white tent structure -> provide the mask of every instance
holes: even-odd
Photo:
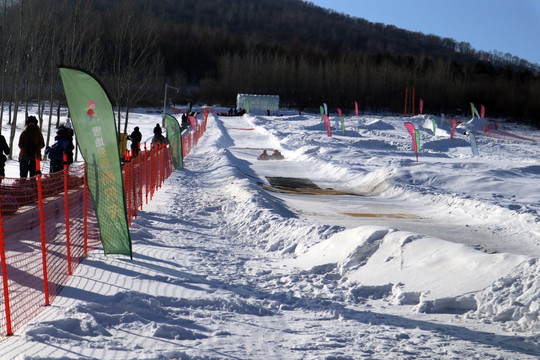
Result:
[[[264,110],[277,111],[279,108],[279,95],[265,95],[243,94],[237,94],[237,100],[236,105],[237,109],[245,109],[248,113],[252,110]]]

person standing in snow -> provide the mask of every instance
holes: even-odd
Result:
[[[132,156],[134,157],[138,156],[140,149],[140,144],[142,140],[142,135],[140,131],[138,126],[136,126],[132,132],[128,137],[128,140],[132,141],[131,142],[131,146]]]
[[[8,158],[5,156],[10,154],[10,149],[8,145],[4,136],[0,134],[0,175],[1,177],[5,177],[5,164]]]
[[[69,142],[65,127],[59,127],[57,134],[55,137],[56,142],[50,147],[46,147],[45,153],[48,157],[50,161],[50,173],[58,172],[63,170],[64,164],[64,153],[68,150]]]
[[[162,129],[160,125],[158,124],[157,123],[153,131],[154,135],[152,139],[152,145],[155,146],[158,144],[160,144],[160,146],[163,146],[169,143],[169,142],[162,134]]]
[[[20,178],[26,178],[29,174],[31,178],[37,174],[36,165],[36,157],[41,158],[41,151],[45,146],[44,140],[39,127],[37,118],[34,116],[29,116],[25,123],[26,126],[20,135],[18,145],[20,149],[19,156],[19,162]]]

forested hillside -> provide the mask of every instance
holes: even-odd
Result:
[[[332,107],[351,109],[356,99],[363,111],[402,113],[405,88],[415,87],[417,99],[423,98],[426,112],[451,114],[459,109],[468,109],[469,102],[485,105],[488,115],[532,122],[540,127],[540,66],[507,54],[475,51],[468,43],[399,29],[392,25],[378,24],[326,10],[300,0],[76,0],[6,1],[2,3],[2,65],[5,75],[2,82],[2,101],[17,104],[21,101],[34,100],[58,105],[64,100],[56,66],[62,64],[84,68],[96,74],[106,85],[114,102],[124,111],[136,105],[162,105],[165,82],[182,90],[169,96],[174,103],[197,102],[232,106],[238,92],[280,95],[283,105],[301,109],[316,108],[324,101]]]

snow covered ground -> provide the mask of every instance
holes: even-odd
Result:
[[[532,142],[505,141],[482,136],[483,120],[476,119],[461,126],[451,140],[448,122],[434,133],[429,115],[406,118],[387,116],[346,117],[346,135],[335,129],[331,139],[317,115],[286,114],[282,116],[209,117],[208,130],[185,162],[185,170],[174,172],[131,226],[134,260],[94,253],[82,262],[58,297],[36,319],[0,345],[0,359],[468,359],[534,359],[540,357],[540,144]],[[133,112],[130,127],[138,125],[147,139],[161,114]],[[423,138],[417,163],[404,121],[413,122]],[[256,159],[263,149],[280,150],[286,159],[262,161]],[[476,133],[480,155],[473,156],[463,126]],[[16,176],[16,161],[8,163],[7,173]],[[506,125],[508,131],[540,132]]]

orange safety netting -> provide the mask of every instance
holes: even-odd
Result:
[[[77,165],[56,173],[38,176],[26,179],[14,178],[1,178],[0,193],[0,245],[1,267],[0,336],[10,335],[38,313],[44,305],[49,305],[65,283],[67,278],[83,258],[87,251],[100,247],[99,232],[90,196],[86,195],[84,183],[84,165]]]
[[[76,267],[89,252],[101,247],[100,233],[91,197],[87,190],[85,176],[85,165],[73,164],[60,172],[40,175],[28,179],[14,178],[0,178],[0,341],[20,328],[52,302]],[[126,207],[129,224],[137,215],[137,210],[150,200],[155,192],[170,175],[173,170],[171,151],[169,146],[157,146],[139,152],[138,156],[131,158],[127,156],[123,164],[123,170]],[[195,131],[185,134],[183,138],[184,148],[183,158],[188,154],[206,130],[207,112],[205,118]]]
[[[126,204],[128,223],[131,224],[132,219],[137,217],[137,210],[150,200],[151,200],[154,193],[170,175],[173,170],[171,151],[170,147],[163,147],[158,145],[147,150],[140,151],[138,156],[131,158],[128,153],[123,165],[124,185],[126,197]]]
[[[204,120],[191,132],[185,132],[182,136],[182,153],[184,158],[189,154],[193,148],[197,145],[198,141],[202,136],[205,133],[207,125],[207,121],[210,110],[205,110],[204,116]]]

